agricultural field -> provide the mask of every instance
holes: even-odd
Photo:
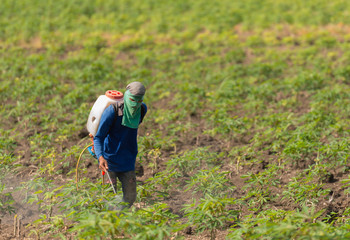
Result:
[[[350,2],[343,0],[286,1],[282,0],[211,1],[199,0],[162,1],[158,0],[58,0],[0,0],[0,239],[194,239],[350,239],[350,146]],[[144,99],[149,111],[139,129],[137,168],[138,196],[133,208],[119,212],[112,209],[118,199],[108,185],[103,185],[97,161],[84,149],[91,143],[86,127],[88,115],[96,99],[111,88],[124,92],[126,84],[139,80],[148,88]]]

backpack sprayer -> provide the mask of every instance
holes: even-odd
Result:
[[[119,91],[115,90],[110,90],[106,91],[105,95],[100,95],[96,101],[95,102],[90,112],[86,126],[89,133],[90,139],[92,143],[85,147],[80,154],[80,155],[77,162],[76,169],[76,185],[78,191],[78,169],[80,160],[82,155],[86,149],[88,149],[91,155],[98,160],[96,154],[95,156],[93,139],[97,132],[102,114],[107,107],[112,104],[116,104],[123,101],[123,95],[124,94]],[[116,193],[115,189],[108,173],[107,171],[107,175],[115,193]],[[104,177],[105,173],[106,172],[102,171],[102,182],[104,185]]]

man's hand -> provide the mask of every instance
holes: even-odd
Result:
[[[99,161],[99,167],[102,171],[107,172],[108,170],[108,166],[107,161],[102,157],[104,156],[100,156]]]

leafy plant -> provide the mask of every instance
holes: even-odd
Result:
[[[324,196],[328,194],[330,190],[328,189],[323,189],[324,184],[322,181],[316,182],[314,181],[315,175],[320,175],[316,173],[314,176],[312,166],[307,172],[310,172],[304,177],[297,177],[292,179],[288,184],[285,191],[282,192],[283,198],[281,199],[290,199],[296,203],[316,203],[319,197]]]
[[[124,236],[126,238],[143,240],[160,239],[167,239],[170,235],[172,231],[177,231],[176,225],[173,225],[168,221],[177,217],[177,216],[169,212],[167,204],[158,204],[145,209],[128,212],[124,212],[120,214],[117,214],[113,211],[109,212],[91,212],[83,216],[79,219],[79,223],[70,231],[78,233],[78,236],[87,239],[92,239],[109,237],[116,238]]]
[[[335,227],[318,220],[323,211],[317,211],[313,208],[304,207],[295,213],[286,213],[281,216],[281,218],[276,221],[270,221],[269,216],[261,216],[252,221],[248,224],[242,224],[242,229],[231,229],[231,233],[227,236],[233,239],[242,239],[246,238],[253,239],[287,239],[294,238],[317,239],[326,239],[330,238],[339,239],[345,239],[348,235],[345,229],[340,230]]]
[[[191,151],[187,151],[181,154],[173,156],[168,162],[167,160],[167,168],[170,169],[178,169],[182,176],[187,176],[192,173],[196,170],[201,169],[205,166],[214,166],[217,161],[218,156],[217,153],[211,151],[207,148],[200,148],[200,147]]]
[[[10,214],[15,213],[15,209],[14,206],[12,206],[14,203],[14,199],[11,193],[12,192],[6,192],[5,189],[5,184],[0,183],[0,213],[5,214]]]
[[[250,173],[240,176],[248,180],[244,181],[247,183],[243,188],[248,190],[248,194],[241,199],[247,200],[250,205],[258,209],[262,207],[263,205],[277,196],[274,196],[271,191],[271,187],[277,186],[280,183],[276,176],[280,167],[276,165],[271,165],[270,168],[256,174]]]
[[[186,191],[192,190],[192,194],[199,193],[204,196],[210,194],[208,195],[217,196],[230,195],[235,188],[232,182],[229,181],[228,176],[228,172],[222,171],[224,172],[219,172],[219,167],[215,167],[209,170],[203,169],[205,170],[199,170],[195,175],[191,177],[191,179],[186,186],[185,192]]]
[[[210,239],[215,239],[217,229],[224,227],[227,223],[233,224],[233,222],[237,220],[238,215],[238,211],[233,210],[227,208],[231,205],[234,204],[234,200],[230,198],[220,197],[214,197],[207,194],[204,198],[200,199],[198,205],[195,200],[193,203],[185,205],[185,216],[188,217],[189,222],[195,226],[197,231],[201,232],[205,230],[210,230]]]

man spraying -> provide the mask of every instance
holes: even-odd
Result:
[[[99,168],[103,171],[108,172],[113,184],[116,185],[117,177],[122,185],[123,197],[122,201],[126,204],[121,207],[121,209],[132,206],[136,199],[136,185],[135,162],[138,151],[137,140],[138,127],[147,111],[147,106],[143,102],[144,95],[146,90],[143,84],[139,82],[133,82],[126,86],[126,91],[124,95],[124,103],[118,104],[119,106],[111,105],[105,109],[101,117],[98,129],[94,139],[94,147],[95,153],[99,162]]]

